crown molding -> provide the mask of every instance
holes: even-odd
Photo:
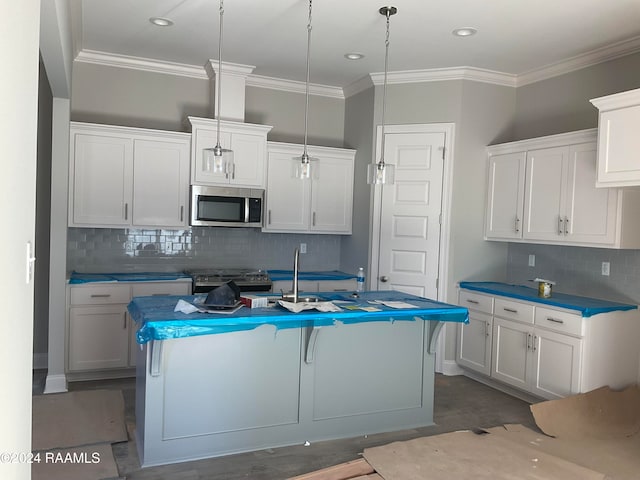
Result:
[[[387,79],[388,84],[417,83],[438,81],[457,80],[468,80],[512,87],[516,87],[516,75],[471,67],[454,67],[450,68],[445,68],[422,70],[408,70],[404,71],[388,72]],[[373,73],[369,75],[374,85],[382,85],[384,81],[384,73]]]
[[[306,93],[306,83],[304,82],[282,79],[257,75],[248,75],[246,85],[254,87],[271,89],[297,93]],[[313,95],[322,96],[341,99],[345,99],[343,88],[310,83],[309,88],[309,93]]]
[[[255,66],[225,62],[223,60],[222,64],[225,75],[235,75],[245,77],[249,76],[255,68]],[[218,60],[211,59],[203,66],[209,78],[214,78],[218,70]]]
[[[76,56],[75,61],[113,67],[126,68],[157,73],[183,76],[200,79],[210,79],[204,67],[199,67],[191,65],[147,59],[143,58],[88,50],[82,50]]]
[[[632,54],[640,52],[640,36],[636,36],[598,49],[533,70],[518,75],[516,87],[519,87],[572,72],[601,63]]]
[[[467,80],[488,83],[510,87],[519,87],[568,73],[628,55],[640,52],[640,35],[578,56],[517,75],[472,67],[459,67],[388,72],[387,84],[397,84],[455,80]],[[74,61],[123,68],[127,68],[158,73],[183,76],[199,79],[209,79],[211,72],[216,68],[210,60],[204,67],[197,66],[82,49],[78,52]],[[225,69],[230,69],[230,73],[246,75],[246,86],[271,89],[297,93],[305,93],[306,84],[302,82],[251,74],[244,69],[256,68],[251,66],[223,62]],[[343,99],[365,90],[373,85],[383,85],[383,73],[370,73],[343,88],[317,84],[310,84],[309,91],[312,95]]]

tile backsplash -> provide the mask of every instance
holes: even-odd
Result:
[[[508,249],[507,282],[535,287],[529,280],[537,277],[555,281],[554,291],[559,292],[626,302],[636,304],[640,303],[640,250],[627,250],[510,243]],[[610,276],[602,275],[602,262],[610,262]],[[528,267],[529,255],[535,255],[535,267]]]
[[[193,227],[189,229],[178,230],[152,229],[69,228],[67,242],[67,269],[86,273],[129,271],[176,271],[199,268],[229,268],[292,269],[294,249],[302,243],[307,244],[307,254],[301,254],[300,261],[301,270],[339,270],[340,254],[340,236],[332,235],[288,234],[262,233],[259,229],[246,228]]]

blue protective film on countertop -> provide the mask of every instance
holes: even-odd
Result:
[[[306,310],[299,313],[293,313],[279,306],[251,309],[244,306],[232,314],[204,313],[197,312],[189,314],[173,311],[180,298],[190,303],[197,303],[198,296],[135,297],[128,306],[129,313],[138,326],[137,341],[142,344],[152,340],[161,340],[211,334],[250,330],[263,325],[272,325],[279,329],[313,326],[330,326],[337,322],[350,323],[377,321],[413,320],[417,317],[424,320],[433,320],[448,322],[468,323],[468,310],[463,307],[443,303],[394,291],[361,292],[359,299],[354,299],[348,294],[340,294],[335,292],[318,294],[324,299],[341,302],[335,304],[343,308],[343,312],[320,312],[316,310]],[[377,300],[405,301],[417,307],[408,309],[396,309],[377,304],[368,303]],[[376,307],[380,311],[372,312],[345,309],[346,305]]]
[[[117,273],[84,273],[72,272],[69,281],[70,284],[79,284],[97,282],[123,282],[146,281],[165,281],[183,279],[191,279],[190,276],[182,272],[139,272]]]
[[[339,271],[299,271],[299,280],[347,280],[356,278],[356,274],[351,274]],[[293,281],[293,270],[268,270],[268,275],[272,281]]]
[[[583,317],[589,317],[601,313],[638,309],[637,305],[628,304],[592,298],[553,292],[551,298],[543,298],[538,296],[538,289],[525,286],[508,284],[497,282],[460,282],[460,288],[519,299],[577,311],[581,313]]]

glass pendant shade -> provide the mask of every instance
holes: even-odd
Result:
[[[306,69],[305,98],[304,136],[304,149],[302,155],[298,157],[294,157],[299,163],[295,169],[294,174],[296,178],[304,180],[311,177],[311,160],[307,152],[308,130],[309,93],[310,73],[310,51],[311,43],[312,21],[312,0],[309,0],[308,22],[307,29],[307,46]]]
[[[393,184],[395,179],[395,168],[393,165],[380,162],[378,163],[372,163],[368,165],[367,172],[367,183],[375,185],[378,184]]]
[[[210,173],[228,173],[229,166],[233,164],[233,151],[228,149],[224,149],[218,144],[216,147],[203,149],[203,171]]]

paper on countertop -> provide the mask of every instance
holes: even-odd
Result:
[[[417,306],[406,302],[400,301],[390,301],[380,300],[375,303],[377,303],[382,304],[388,307],[397,309],[401,309],[420,308]]]
[[[343,310],[331,302],[302,302],[296,303],[279,300],[278,304],[282,306],[288,310],[294,313],[298,313],[304,310],[308,310],[315,309],[321,312],[338,312]]]
[[[231,314],[235,312],[243,306],[239,301],[238,304],[227,309],[212,309],[200,308],[181,299],[177,303],[174,309],[174,312],[179,312],[187,314],[190,314],[195,312],[211,314]]]
[[[181,299],[179,299],[174,309],[174,312],[179,312],[187,314],[189,314],[200,311],[200,309],[193,305]]]

